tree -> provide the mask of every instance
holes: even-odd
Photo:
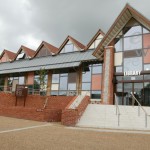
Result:
[[[39,74],[40,89],[40,94],[44,96],[45,95],[46,95],[47,86],[46,81],[47,70],[44,69],[46,68],[42,68],[38,71],[37,72],[38,76]]]

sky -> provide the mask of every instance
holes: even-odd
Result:
[[[87,45],[96,32],[100,29],[106,33],[117,17],[121,11],[127,3],[129,4],[138,11],[150,20],[150,10],[149,8],[150,4],[150,0],[0,0],[1,4],[0,5],[0,53],[5,49],[15,52],[19,50],[20,46],[23,45],[28,47],[34,50],[36,50],[42,41],[45,41],[57,47],[61,47],[60,46],[68,35],[73,37],[85,45]]]

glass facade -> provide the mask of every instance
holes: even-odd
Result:
[[[76,85],[77,83],[77,73],[75,72],[70,72],[68,73],[62,73],[56,74],[52,74],[52,80],[51,91],[51,95],[76,95],[77,93]]]
[[[86,67],[86,64],[83,68],[82,79],[82,92],[83,94],[86,93],[92,98],[90,99],[100,99],[101,97],[101,86],[102,82],[101,84],[102,80],[102,65],[100,64],[90,64],[92,65],[87,65]]]
[[[137,23],[136,22],[136,26],[125,26],[122,31],[115,40],[115,55],[114,53],[115,59],[114,68],[116,75],[116,78],[117,82],[115,91],[118,97],[118,102],[119,104],[130,105],[133,103],[131,93],[133,93],[139,102],[143,105],[150,106],[150,101],[149,96],[150,90],[149,85],[150,79],[150,75],[146,73],[146,74],[141,73],[142,71],[145,72],[150,70],[150,40],[150,32],[139,24]],[[133,75],[132,73],[136,71],[139,72],[137,75]],[[127,72],[131,72],[131,75],[125,74]],[[119,73],[123,73],[120,76]],[[135,106],[138,103],[134,103]],[[118,73],[119,76],[117,76]]]
[[[123,30],[115,40],[116,41],[115,48],[115,72],[137,71],[145,71],[149,70],[150,66],[150,44],[150,34],[146,29],[139,25],[131,27],[128,26],[126,28],[125,26]],[[134,79],[131,75],[130,77],[123,77],[125,81],[126,80],[130,80]],[[139,80],[137,76],[134,76],[135,78],[135,80]],[[142,77],[141,78],[142,80]]]

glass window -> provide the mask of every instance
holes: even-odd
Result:
[[[52,84],[51,87],[52,90],[58,90],[59,88],[59,84]]]
[[[135,36],[131,37],[128,37],[124,38],[124,50],[128,50],[141,49],[142,47],[142,36]]]
[[[143,28],[143,33],[150,33],[150,31],[145,28]]]
[[[125,58],[124,61],[124,71],[142,71],[142,57],[135,57],[131,58]]]
[[[8,85],[10,85],[11,86],[13,81],[13,77],[9,77],[11,78],[8,78]]]
[[[68,78],[64,76],[65,77],[60,77],[60,89],[58,90],[67,90],[67,84]]]
[[[144,75],[144,80],[150,80],[150,75]]]
[[[102,66],[100,65],[95,65],[97,64],[93,65],[92,70],[92,74],[95,74],[102,73]]]
[[[59,83],[59,74],[53,74],[52,77],[52,83]]]
[[[74,45],[72,44],[67,44],[65,47],[65,53],[72,52],[74,47]]]
[[[82,83],[82,90],[91,90],[91,83]]]
[[[125,81],[126,80],[143,80],[143,75],[139,76],[125,76],[123,77]]]
[[[139,50],[135,50],[125,51],[124,54],[124,58],[137,57],[142,57],[142,53],[143,53],[141,49]]]
[[[0,80],[0,91],[3,91],[4,89],[4,85],[5,79],[1,77]]]
[[[146,48],[150,48],[150,34],[144,34],[143,37],[143,47]]]
[[[91,67],[89,67],[89,71],[83,72],[82,77],[82,82],[91,82]]]
[[[58,95],[58,91],[51,91],[51,95],[54,96]]]
[[[119,81],[121,81],[123,77],[121,76],[116,76],[116,80]]]
[[[76,90],[76,83],[68,83],[68,90]]]
[[[25,78],[23,77],[19,77],[19,84],[24,84],[25,80]]]
[[[118,83],[117,85],[116,83],[116,88],[117,92],[123,92],[123,84],[122,83]]]
[[[116,72],[122,72],[122,66],[117,66],[119,67],[114,67],[116,68]]]
[[[39,75],[36,75],[34,78],[34,89],[40,89],[40,84]]]
[[[122,51],[123,47],[123,40],[121,39],[116,39],[118,40],[116,44],[115,45],[115,50],[116,52],[121,51]]]
[[[124,28],[124,29],[126,33],[125,32],[124,36],[130,36],[142,34],[142,30],[141,26],[134,26],[130,28]]]
[[[145,66],[144,64],[144,69],[145,71],[149,71],[150,69],[150,64],[146,64]]]
[[[67,92],[65,91],[59,91],[59,95],[61,95],[64,96],[62,95],[66,96],[67,94]]]
[[[100,99],[101,97],[101,91],[92,91],[91,94],[91,98],[94,99]]]

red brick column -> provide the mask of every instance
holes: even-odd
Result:
[[[112,46],[108,46],[110,47],[105,48],[104,53],[104,60],[103,75],[102,91],[102,103],[105,104],[113,104],[113,82],[112,84],[114,69],[114,47]]]

